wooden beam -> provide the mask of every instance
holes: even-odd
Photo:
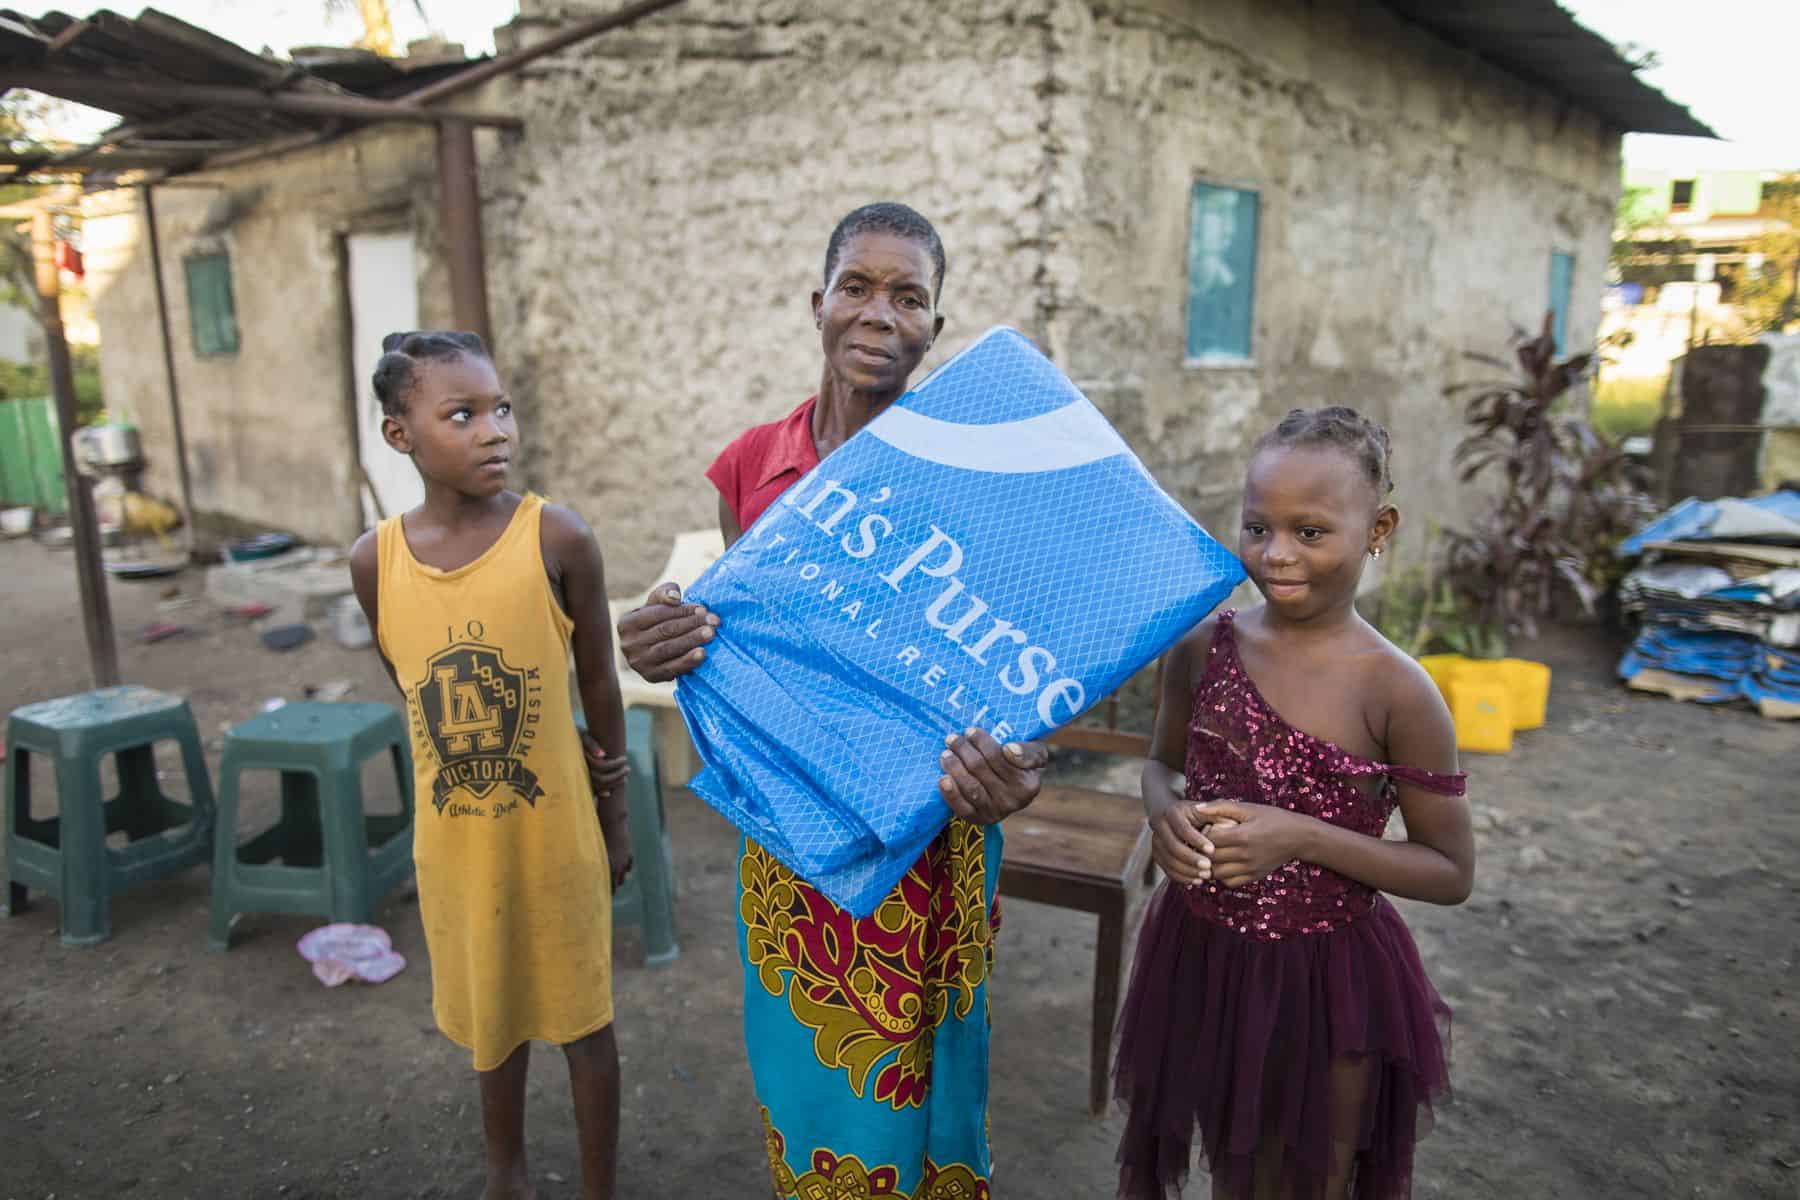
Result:
[[[422,106],[436,103],[502,75],[508,74],[529,63],[574,43],[629,24],[680,3],[684,0],[641,0],[609,14],[579,22],[541,41],[510,54],[470,68],[407,95],[402,102],[410,106]]]
[[[90,481],[78,469],[72,441],[76,428],[77,408],[71,363],[60,311],[60,277],[54,254],[53,215],[43,207],[32,216],[32,242],[38,300],[57,415],[83,621],[94,687],[114,686],[120,681],[117,649],[103,567],[97,516],[92,499]]]
[[[202,150],[187,154],[165,152],[154,153],[125,150],[79,158],[43,154],[25,155],[0,152],[0,167],[14,167],[26,171],[39,171],[70,174],[83,174],[95,171],[168,168],[202,160],[206,156]]]
[[[45,49],[46,57],[55,57],[72,44],[93,29],[93,25],[87,20],[76,20],[55,36]]]
[[[185,518],[191,531],[196,520],[184,427],[163,269],[159,232],[152,187],[144,186],[141,191],[163,359],[171,415],[175,454],[178,468]]]
[[[322,129],[246,144],[238,148],[209,156],[201,166],[200,170],[208,170],[252,162],[320,144],[335,138],[344,132],[344,122],[334,121]]]
[[[266,92],[251,88],[111,78],[84,72],[42,68],[8,68],[5,85],[24,88],[113,111],[123,111],[115,106],[174,105],[208,106],[350,118],[371,121],[395,120],[430,123],[447,115],[408,105],[347,95],[327,95],[308,92]],[[472,124],[510,129],[523,128],[522,118],[507,114],[458,111],[455,118]]]
[[[438,125],[438,158],[440,173],[441,233],[448,263],[454,325],[458,328],[479,334],[492,356],[494,350],[489,322],[477,157],[472,126],[464,122],[446,119]]]

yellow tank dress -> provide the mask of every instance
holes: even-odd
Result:
[[[564,1045],[611,1023],[611,894],[608,862],[570,700],[570,648],[573,625],[552,593],[540,547],[541,498],[527,495],[498,540],[470,564],[448,572],[414,559],[397,516],[379,525],[379,642],[405,693],[415,766],[414,854],[422,920],[430,959],[435,1019],[445,1036],[472,1051],[476,1070],[493,1070],[527,1039]]]

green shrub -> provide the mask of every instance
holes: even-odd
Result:
[[[100,381],[97,350],[93,347],[71,346],[71,357],[77,405],[77,422],[84,426],[99,423],[107,419]],[[0,358],[0,399],[45,396],[51,392],[47,369],[37,364],[18,364]]]
[[[1595,390],[1590,407],[1590,420],[1597,432],[1615,442],[1628,437],[1651,434],[1660,415],[1663,395],[1668,383],[1667,376],[1651,377],[1627,377],[1600,381]]]

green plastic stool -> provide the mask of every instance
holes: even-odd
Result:
[[[389,704],[298,702],[252,718],[227,732],[221,764],[217,831],[213,852],[212,905],[209,947],[217,952],[228,949],[232,921],[241,913],[312,914],[337,922],[368,923],[376,900],[412,874],[413,777],[407,729],[402,715]],[[275,825],[241,846],[237,844],[242,772],[267,768],[280,772],[280,819]],[[390,753],[403,809],[399,814],[368,816],[363,812],[361,765],[382,752]]]
[[[62,943],[69,946],[92,945],[110,937],[110,896],[137,884],[172,875],[207,859],[215,813],[211,786],[195,721],[184,699],[128,684],[21,707],[8,721],[4,827],[8,878],[3,910],[8,917],[26,910],[29,887],[50,893],[60,905]],[[29,757],[35,753],[52,758],[57,779],[58,817],[41,820],[31,818]],[[193,803],[178,803],[164,794],[158,784],[153,745],[171,739],[179,745]],[[115,755],[121,792],[110,799],[103,797],[100,767],[105,755]],[[125,832],[126,846],[108,847],[109,834]]]
[[[634,849],[634,866],[624,885],[613,897],[614,926],[636,924],[643,930],[647,965],[659,966],[671,963],[680,955],[674,928],[675,879],[672,843],[668,833],[662,797],[652,713],[638,707],[626,710],[627,755],[631,773],[627,781],[628,826]],[[585,717],[577,711],[576,726],[586,731]]]

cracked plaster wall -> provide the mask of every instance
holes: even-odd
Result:
[[[1461,375],[1464,350],[1501,350],[1510,325],[1542,318],[1552,249],[1576,255],[1571,339],[1593,336],[1618,176],[1618,136],[1592,119],[1401,22],[1379,5],[1338,0],[1146,0],[1114,3],[895,0],[875,6],[696,1],[542,62],[506,87],[535,132],[506,146],[485,167],[494,321],[511,384],[528,398],[532,481],[593,519],[607,547],[616,590],[650,583],[674,532],[714,523],[717,498],[700,473],[736,431],[780,416],[817,387],[819,353],[807,306],[831,224],[853,205],[887,197],[912,203],[937,223],[948,247],[947,329],[928,367],[995,322],[1014,323],[1038,340],[1105,410],[1163,482],[1208,525],[1229,538],[1247,445],[1287,407],[1344,401],[1367,409],[1393,427],[1402,504],[1444,520],[1459,515],[1446,458],[1458,430],[1441,387]],[[1197,177],[1256,188],[1263,206],[1252,366],[1183,366],[1189,189]],[[523,42],[600,6],[526,1],[513,32]]]

